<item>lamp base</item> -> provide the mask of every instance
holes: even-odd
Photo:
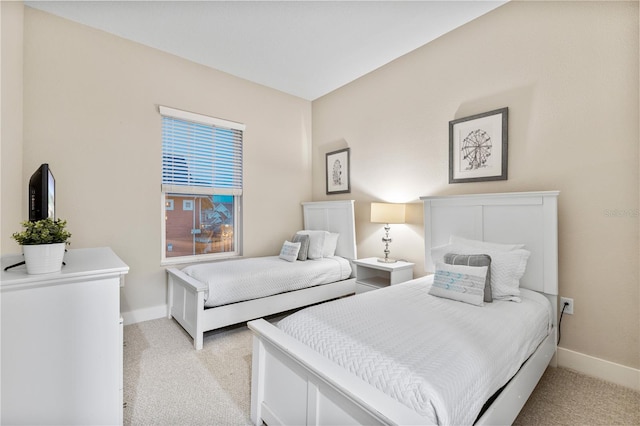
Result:
[[[397,261],[396,259],[386,258],[378,258],[377,261],[383,263],[396,263]]]

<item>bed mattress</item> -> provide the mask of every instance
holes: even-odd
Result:
[[[277,323],[280,329],[306,344],[388,395],[418,412],[434,424],[458,425],[473,424],[485,402],[509,380],[548,334],[551,328],[551,305],[544,295],[522,288],[522,302],[500,301],[478,306],[428,295],[432,280],[431,276],[301,310]]]
[[[336,256],[304,261],[289,262],[276,256],[266,256],[194,265],[184,268],[183,272],[195,279],[208,285],[208,290],[205,294],[205,307],[212,307],[269,296],[276,294],[343,280],[349,278],[351,274],[350,262],[342,257]]]

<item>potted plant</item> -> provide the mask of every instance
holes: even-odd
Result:
[[[28,275],[29,274],[40,274],[60,271],[61,269],[66,245],[68,244],[71,234],[66,228],[66,220],[46,218],[38,221],[26,221],[22,222],[23,231],[12,234],[12,238],[22,246]]]

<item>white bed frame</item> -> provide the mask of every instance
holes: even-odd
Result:
[[[557,191],[433,197],[422,197],[424,204],[425,262],[427,273],[434,270],[430,252],[431,248],[448,243],[450,235],[501,243],[524,243],[532,253],[520,286],[543,293],[551,300],[554,312],[552,331],[475,424],[512,424],[549,364],[554,365],[557,336],[558,255],[557,242]],[[248,324],[254,335],[252,376],[251,419],[257,425],[266,423],[271,426],[281,424],[312,425],[347,424],[429,424],[414,411],[379,391],[264,320],[255,320]]]
[[[195,349],[201,349],[203,345],[204,332],[301,307],[355,293],[355,282],[354,273],[348,279],[332,283],[241,302],[205,309],[204,304],[204,296],[208,288],[207,284],[197,281],[176,268],[167,268],[168,284],[168,318],[175,318],[194,340]],[[312,202],[303,203],[303,212],[304,230],[325,230],[340,234],[335,254],[351,261],[357,258],[355,231],[354,200],[344,200],[340,201]]]

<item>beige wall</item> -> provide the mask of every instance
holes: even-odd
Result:
[[[559,190],[559,228],[560,295],[575,299],[575,315],[563,317],[561,347],[631,367],[640,368],[639,255],[638,219],[639,197],[638,2],[520,2],[508,4],[338,90],[313,102],[313,198],[356,198],[359,257],[382,255],[381,227],[368,223],[370,201],[416,202],[424,195],[545,190]],[[509,177],[507,181],[448,185],[448,121],[505,106],[509,108]],[[391,256],[416,262],[415,274],[424,274],[421,205],[416,204],[411,225],[392,227]],[[351,147],[351,195],[325,196],[324,153],[343,147]]]
[[[21,2],[10,2],[0,1],[1,37],[0,104],[0,189],[1,193],[0,202],[0,253],[12,252],[15,244],[10,237],[12,233],[18,231],[20,227],[19,223],[23,220],[21,208],[27,201],[22,185],[23,102],[22,98],[23,84],[23,51],[22,47],[23,29],[23,7]]]
[[[123,312],[155,307],[166,303],[166,279],[160,263],[161,249],[161,128],[157,105],[165,105],[246,124],[244,151],[245,191],[243,220],[245,236],[244,253],[249,256],[278,253],[284,239],[302,226],[301,201],[311,200],[311,103],[81,25],[26,7],[24,14],[24,171],[21,178],[24,183],[41,162],[49,162],[56,178],[57,216],[67,219],[72,233],[71,248],[110,246],[130,267],[122,299]],[[3,215],[8,211],[26,216],[26,210],[3,195]]]

